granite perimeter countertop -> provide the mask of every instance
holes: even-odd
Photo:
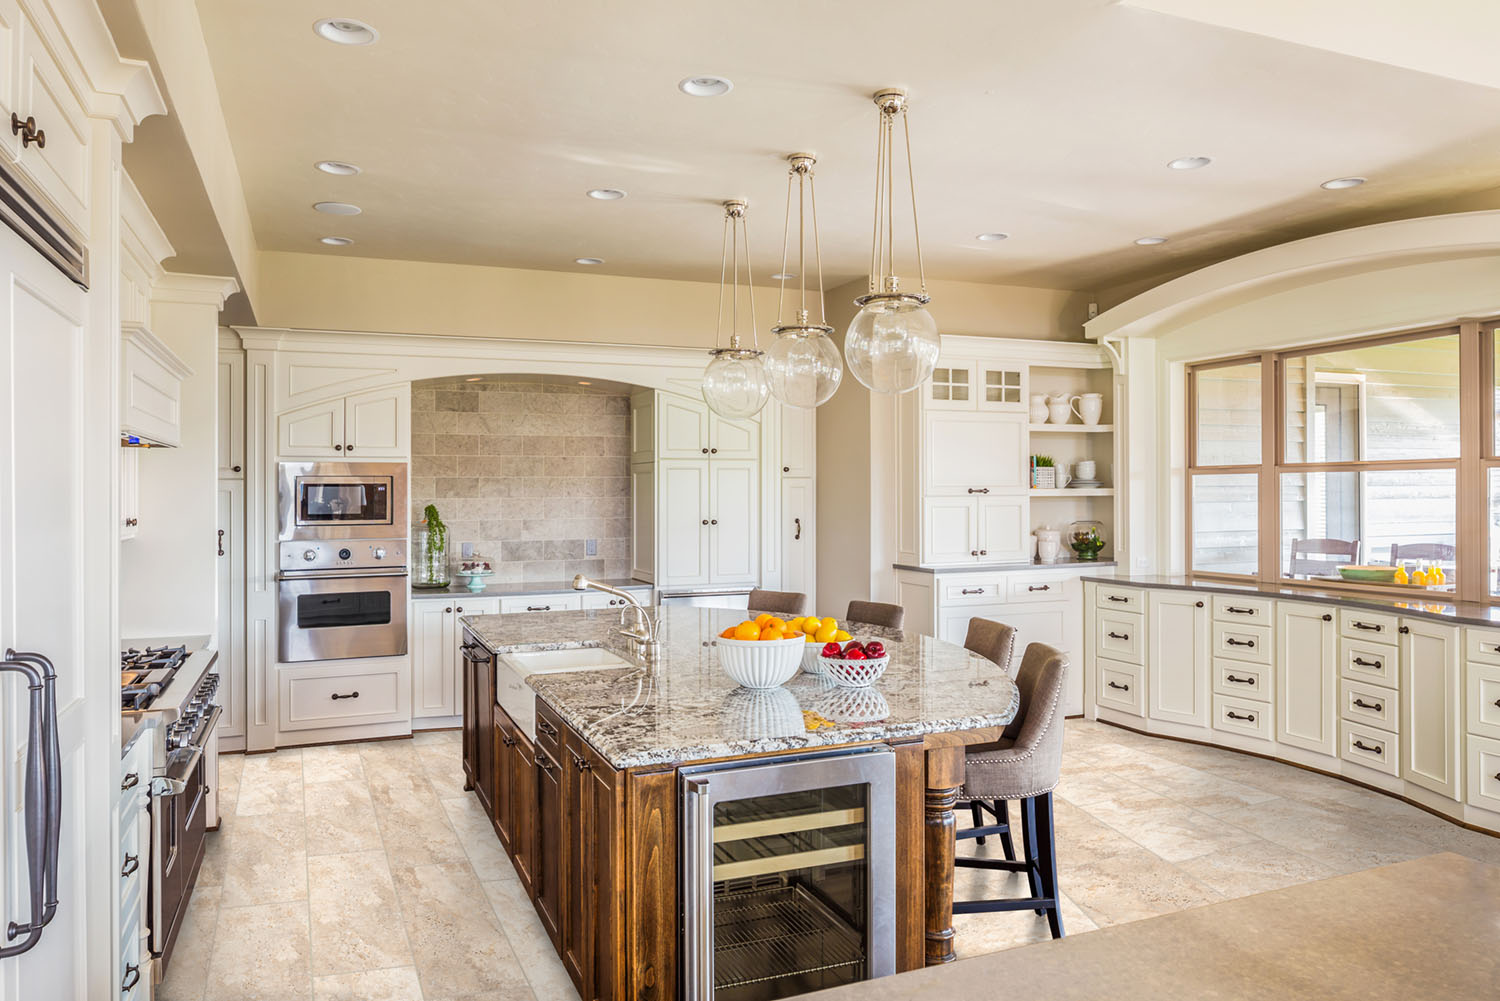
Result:
[[[746,617],[743,610],[658,605],[648,611],[658,620],[662,654],[659,665],[528,676],[527,684],[616,768],[713,759],[772,751],[785,751],[1004,725],[1014,718],[1020,698],[1015,684],[997,665],[956,645],[929,636],[861,626],[855,638],[881,640],[892,657],[883,678],[867,689],[839,689],[819,677],[799,673],[782,688],[758,693],[738,687],[719,666],[715,644],[720,632]],[[621,611],[604,609],[505,616],[464,616],[462,620],[488,649],[498,655],[523,650],[602,647],[629,658],[625,639],[617,634]],[[816,712],[835,725],[809,732],[804,711]]]
[[[1294,587],[1255,582],[1238,583],[1197,578],[1187,575],[1131,575],[1106,577],[1083,576],[1082,580],[1105,584],[1186,590],[1210,593],[1265,596],[1278,599],[1347,606],[1407,616],[1415,616],[1461,625],[1500,626],[1500,607],[1474,602],[1455,602],[1445,593],[1416,590],[1411,598],[1399,598],[1392,595],[1368,594],[1347,590]]]
[[[461,595],[480,597],[494,596],[507,597],[573,592],[572,578],[565,581],[503,582],[490,581],[482,592],[470,590],[464,582],[458,580],[444,588],[411,588],[411,596],[413,600],[443,598]],[[619,588],[652,589],[652,584],[627,578],[601,579],[600,583]]]
[[[1075,559],[1060,559],[1050,563],[1038,561],[949,565],[932,567],[902,564],[893,564],[893,569],[912,572],[932,574],[948,574],[1066,569],[1070,570],[1117,566],[1116,562],[1112,560],[1083,561]]]

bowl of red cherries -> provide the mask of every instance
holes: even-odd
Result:
[[[856,639],[843,643],[829,642],[820,651],[820,660],[824,674],[838,686],[848,688],[860,688],[869,686],[881,677],[889,663],[889,656],[880,640],[861,641]]]

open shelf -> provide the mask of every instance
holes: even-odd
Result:
[[[1036,488],[1031,489],[1030,494],[1033,498],[1052,497],[1106,497],[1115,495],[1115,487],[1100,487],[1098,488],[1079,488],[1075,489],[1065,488],[1042,489]]]
[[[1029,424],[1029,430],[1033,433],[1109,433],[1114,431],[1114,425],[1108,424],[1087,425],[1081,423],[1077,424]]]

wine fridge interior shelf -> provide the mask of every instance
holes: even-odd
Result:
[[[865,959],[859,937],[851,927],[801,886],[791,884],[718,895],[714,899],[715,948],[714,965],[715,990],[720,991],[783,978],[802,976],[862,965]]]

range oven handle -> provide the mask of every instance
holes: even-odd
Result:
[[[284,571],[277,576],[280,582],[293,582],[303,580],[391,577],[407,577],[410,573],[404,568],[385,570],[336,570],[314,571]]]
[[[171,764],[164,775],[153,780],[153,795],[160,797],[176,796],[185,791],[188,779],[201,759],[209,736],[217,725],[223,710],[221,706],[215,705],[210,712],[206,725],[202,728],[203,742],[192,745],[188,756]]]

